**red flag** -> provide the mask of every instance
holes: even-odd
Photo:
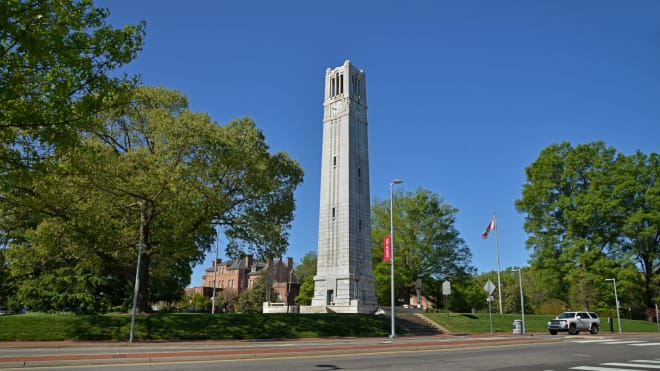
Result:
[[[391,261],[391,239],[390,235],[386,235],[384,238],[383,247],[383,252],[384,254],[383,261]]]
[[[495,216],[494,214],[491,220],[488,224],[486,228],[486,229],[482,235],[482,238],[487,240],[489,232],[495,229],[496,227],[496,221]]]

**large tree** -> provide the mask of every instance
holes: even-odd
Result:
[[[409,303],[410,297],[416,291],[415,282],[421,281],[423,294],[432,300],[439,303],[442,297],[441,284],[444,280],[467,278],[474,270],[471,264],[471,253],[454,226],[457,209],[447,204],[436,194],[428,190],[419,189],[414,192],[397,191],[394,196],[393,215],[395,244],[394,248],[395,266],[395,300]],[[383,251],[382,244],[384,237],[390,233],[390,200],[377,201],[373,202],[371,213],[372,231],[372,253],[377,297],[380,303],[390,303],[390,283],[389,263],[383,261]]]
[[[144,35],[144,23],[116,29],[106,23],[108,9],[95,8],[91,0],[46,1],[38,0],[10,0],[0,2],[0,124],[0,200],[2,207],[0,218],[7,228],[0,228],[0,249],[11,243],[22,243],[27,229],[35,229],[40,212],[31,212],[29,208],[13,209],[16,194],[30,195],[43,177],[60,170],[56,157],[73,149],[81,140],[81,133],[98,125],[96,115],[110,107],[109,97],[123,96],[138,80],[116,73],[117,69],[133,60],[141,49]],[[13,280],[0,278],[0,301],[6,301],[1,295],[9,295],[16,287]],[[5,223],[7,218],[13,222],[9,224]]]
[[[30,193],[11,193],[14,210],[21,210],[35,218],[32,223],[17,231],[21,242],[10,245],[13,261],[14,278],[21,281],[20,293],[26,301],[39,302],[42,307],[78,301],[83,297],[85,303],[111,293],[118,295],[111,303],[126,300],[134,279],[138,248],[142,248],[138,302],[140,310],[148,310],[149,300],[175,300],[189,279],[193,265],[201,262],[214,237],[214,225],[220,225],[231,240],[229,255],[253,254],[259,257],[282,255],[286,248],[287,234],[294,210],[293,192],[302,179],[301,167],[284,153],[271,154],[261,132],[249,118],[234,120],[224,127],[212,122],[207,115],[188,111],[186,98],[178,92],[160,88],[135,89],[131,105],[118,107],[99,116],[103,123],[98,130],[89,133],[77,149],[60,158],[60,170],[34,184]],[[70,285],[59,291],[72,293],[54,303],[50,298],[64,280],[79,280],[87,276],[83,287]],[[61,260],[47,259],[46,250],[60,254]],[[23,219],[5,217],[6,227]],[[41,256],[45,261],[34,261]]]
[[[660,156],[656,153],[646,155],[638,151],[634,154],[620,159],[614,178],[614,188],[610,197],[616,200],[616,211],[621,217],[619,238],[623,254],[632,254],[643,275],[645,304],[648,309],[660,300]]]
[[[81,130],[88,129],[96,124],[95,117],[97,113],[108,108],[107,96],[117,96],[134,84],[135,80],[112,72],[133,60],[141,49],[144,32],[144,23],[129,25],[117,30],[105,23],[109,10],[94,7],[92,0],[45,1],[41,0],[8,0],[0,3],[0,99],[0,157],[3,167],[0,171],[3,178],[17,168],[30,167],[52,155],[56,149],[65,150],[78,142]]]
[[[554,144],[543,150],[536,161],[526,169],[527,181],[523,186],[522,198],[516,201],[516,209],[526,214],[524,228],[530,235],[526,243],[528,248],[533,250],[531,257],[532,265],[545,280],[544,287],[553,288],[552,296],[586,309],[594,302],[602,301],[602,293],[607,292],[604,278],[630,276],[635,264],[630,258],[629,250],[633,249],[638,252],[648,261],[647,268],[657,267],[658,251],[658,232],[657,209],[653,210],[653,194],[657,194],[657,186],[651,164],[643,157],[633,161],[600,141],[573,147],[568,143]],[[626,221],[633,227],[624,236]],[[634,288],[622,292],[632,298]],[[634,303],[638,305],[649,305],[648,298],[645,303]],[[638,182],[644,185],[633,187]],[[638,215],[637,220],[630,215]]]

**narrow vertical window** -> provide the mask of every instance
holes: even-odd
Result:
[[[340,88],[340,94],[343,94],[343,89],[344,85],[343,83],[344,79],[343,78],[343,74],[341,74],[340,76],[339,74],[340,82],[339,80]]]
[[[333,166],[336,166],[337,165],[336,156],[333,156]]]
[[[360,178],[361,174],[361,168],[359,167],[358,166],[357,173],[358,178]]]
[[[362,230],[362,220],[359,220],[359,230]]]
[[[332,218],[335,218],[336,213],[334,212],[336,211],[334,207],[333,207],[331,211],[331,214]]]

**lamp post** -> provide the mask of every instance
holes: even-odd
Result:
[[[525,332],[525,324],[524,303],[523,289],[522,282],[522,268],[511,268],[512,273],[517,271],[519,276],[520,297],[521,303],[522,324],[522,333],[524,336]]]
[[[619,302],[617,292],[616,283],[616,279],[614,278],[609,278],[604,280],[613,282],[613,284],[615,299],[617,315],[618,331],[620,333],[622,333],[622,331],[620,319]]]
[[[219,233],[217,233],[216,247],[215,252],[215,259],[213,265],[214,270],[213,275],[213,284],[212,305],[211,312],[212,316],[215,312],[216,300],[216,292],[217,272],[218,268],[217,265],[218,261],[219,239]]]
[[[129,343],[133,343],[137,304],[139,292],[140,282],[140,277],[141,259],[143,247],[143,242],[145,237],[144,228],[146,218],[145,213],[145,204],[143,200],[141,200],[137,203],[140,207],[140,220],[139,239],[139,243],[137,261],[136,274],[132,307],[131,316],[131,321],[129,337]]]
[[[392,181],[389,185],[390,197],[390,239],[391,275],[391,331],[390,338],[396,338],[395,327],[395,289],[394,266],[394,243],[393,220],[393,184],[401,184],[402,180],[397,179]]]

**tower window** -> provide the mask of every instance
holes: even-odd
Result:
[[[337,165],[337,161],[336,156],[333,156],[333,166],[336,166]]]
[[[362,230],[362,220],[359,220],[359,230]]]
[[[340,82],[339,80],[340,92],[338,93],[343,94],[343,86],[344,88],[343,79],[343,74],[340,74],[339,76]]]
[[[357,169],[357,173],[358,179],[361,175],[361,169],[359,166]]]
[[[332,218],[335,218],[336,214],[336,211],[334,207],[333,207],[331,211],[331,214]]]

